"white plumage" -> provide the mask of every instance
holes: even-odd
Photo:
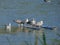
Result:
[[[36,22],[33,17],[33,20],[31,22],[32,24],[36,24]]]
[[[11,32],[11,23],[8,23],[10,24],[6,26],[7,31]]]
[[[28,18],[27,18],[25,22],[27,23],[29,21]]]
[[[43,25],[43,21],[40,21],[39,23],[38,21],[36,25],[41,26]]]

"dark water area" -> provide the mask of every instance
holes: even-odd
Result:
[[[60,32],[60,0],[51,0],[51,2],[44,2],[43,0],[0,0],[0,25],[5,25],[5,24],[11,23],[12,24],[12,26],[16,26],[17,24],[15,22],[12,21],[17,19],[25,20],[26,18],[29,18],[30,19],[34,18],[36,21],[41,21],[42,19],[44,22],[43,26],[54,26],[58,28],[56,30],[58,30],[57,32],[59,33]],[[9,45],[8,39],[6,39],[8,37],[12,44],[11,45],[21,45],[21,43],[22,43],[22,45],[23,45],[24,42],[23,41],[27,40],[29,42],[31,38],[32,45],[35,45],[33,43],[35,38],[34,36],[35,33],[28,33],[27,35],[25,32],[20,32],[13,35],[12,34],[0,34],[0,45]],[[56,38],[56,39],[59,37],[57,35],[56,36],[54,31],[48,31],[48,30],[45,31],[46,32],[46,37],[47,37],[47,43],[49,43],[50,44],[52,42],[50,41],[51,38],[53,39],[53,38]],[[23,43],[22,42],[23,42]]]

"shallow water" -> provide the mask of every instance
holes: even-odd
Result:
[[[41,45],[40,39],[43,43],[43,41],[42,36],[43,38],[42,34],[42,30],[40,30],[39,32],[38,30],[38,34],[36,31],[32,32],[18,32],[14,33],[10,34],[12,33],[6,34],[0,34],[0,45],[28,45],[26,44],[32,45],[30,44],[34,45],[35,44],[36,36],[37,34],[38,36],[38,40],[37,38],[38,42],[38,45]],[[57,39],[58,37],[54,31],[55,30],[50,31],[52,30],[44,30],[46,36],[46,40],[47,44],[52,44],[52,39],[56,39],[55,38]]]

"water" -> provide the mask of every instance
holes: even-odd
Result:
[[[43,39],[42,38],[43,36],[42,36],[42,30],[44,30],[46,36],[46,42],[47,42],[47,44],[51,44],[52,43],[52,39],[55,39],[56,38],[56,39],[58,38],[58,39],[60,39],[59,37],[56,35],[56,33],[58,30],[48,30],[48,29],[40,29],[40,31],[38,31],[38,34],[35,31],[34,32],[19,32],[19,30],[16,32],[15,33],[2,33],[0,32],[0,45],[27,45],[27,44],[31,45],[31,44],[34,45],[35,44],[35,40],[36,40],[36,33],[38,35],[38,39],[37,39],[38,40],[38,44],[41,45],[40,39],[41,39],[41,41],[43,41]],[[3,32],[4,32],[4,29]],[[15,29],[16,30],[16,29]],[[0,30],[1,31],[1,30]]]
[[[9,35],[11,34],[4,34],[0,35],[1,36],[0,39],[0,45],[9,45],[9,43],[7,39],[8,38],[11,44],[18,45],[20,45],[22,42],[22,44],[26,41],[30,42],[28,41],[32,40],[33,43],[34,37],[34,36],[30,34],[27,34],[23,32],[21,33],[20,31],[20,33]],[[24,35],[25,35],[25,36],[24,37]],[[30,40],[30,38],[31,38],[31,39]]]
[[[26,32],[18,32],[13,34],[0,34],[0,45],[27,45],[27,42],[28,44],[31,45],[31,44],[34,45],[35,44],[36,37],[35,36],[37,33],[34,32],[32,33],[32,32],[28,32],[26,33]],[[47,42],[47,44],[52,44],[52,39],[57,38],[58,36],[53,31],[50,31],[48,30],[45,33],[46,34],[46,42]],[[42,32],[39,32],[38,35],[39,38],[38,38],[38,44],[41,45],[41,43],[40,40],[42,41],[44,41],[42,40]],[[39,40],[39,39],[41,39]]]
[[[59,20],[60,20],[60,0],[51,0],[51,2],[48,3],[48,2],[44,2],[43,0],[0,0],[0,25],[8,24],[8,23],[12,23],[12,26],[16,26],[17,24],[15,22],[12,21],[16,19],[21,19],[21,20],[25,20],[26,18],[29,18],[29,19],[35,18],[36,21],[40,21],[40,20],[43,20],[44,21],[44,26],[55,26],[55,27],[59,28],[59,29],[57,29],[58,30],[60,29],[60,21]],[[32,37],[32,39],[34,40],[34,37],[33,36],[32,33],[29,33],[30,35],[28,37],[22,36],[27,33],[22,33],[21,34],[19,33],[17,35],[10,35],[10,34],[0,34],[0,45],[9,45],[9,44],[6,38],[6,35],[10,39],[12,43],[13,42],[14,45],[19,45],[19,42],[20,42],[26,39],[25,38],[28,38],[29,41],[30,36]],[[51,39],[49,38],[50,36],[51,38],[56,38],[57,36],[55,34],[54,31],[53,32],[47,31],[48,32],[48,34],[46,34],[48,38],[47,38],[47,41],[48,39]],[[55,37],[53,37],[54,35]],[[16,44],[14,44],[15,42]],[[52,35],[52,34],[54,34]],[[22,38],[22,37],[24,37]],[[20,41],[20,40],[22,40]],[[58,31],[59,32],[59,31]],[[49,43],[49,42],[48,42]]]
[[[10,0],[2,1],[4,0],[0,1],[1,2],[0,7],[0,19],[1,17],[0,21],[1,19],[0,24],[6,24],[10,22],[11,22],[13,26],[14,25],[16,24],[12,21],[15,19],[19,19],[23,20],[27,18],[34,18],[38,21],[43,20],[44,21],[44,25],[56,26],[60,26],[59,22],[60,24],[59,18],[60,20],[60,9],[59,0],[55,1],[57,0],[53,0],[49,3],[45,2],[42,0],[32,0],[34,1],[30,0],[24,0],[26,1],[22,0],[12,0],[14,1]]]

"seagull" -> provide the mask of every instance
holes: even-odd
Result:
[[[31,21],[27,18],[25,21],[25,23],[30,24],[31,24]]]
[[[7,31],[11,32],[11,23],[8,23],[10,24],[6,26]]]
[[[42,20],[39,22],[37,22],[36,26],[42,26],[43,25],[43,21]]]
[[[32,25],[36,24],[36,20],[35,22],[34,17],[31,22]]]
[[[19,24],[23,24],[24,22],[20,20],[12,20],[15,22]]]
[[[25,21],[26,23],[29,22],[28,17]]]
[[[24,27],[24,22],[20,20],[12,20],[18,24],[18,28],[21,28],[21,26]]]
[[[28,24],[32,25],[33,26],[42,26],[43,25],[43,21],[37,22],[37,24],[34,18],[33,18],[30,22],[27,18],[25,22]]]

